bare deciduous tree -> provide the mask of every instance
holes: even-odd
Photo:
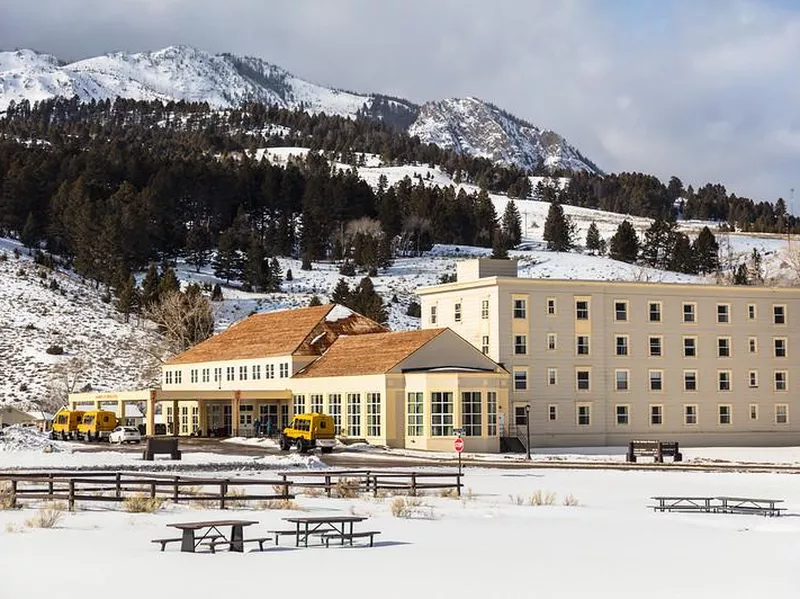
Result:
[[[172,353],[179,353],[207,338],[213,333],[214,321],[210,302],[198,291],[187,290],[186,294],[175,290],[167,294],[157,302],[149,306],[146,312],[146,317],[154,322],[169,344]]]
[[[76,391],[87,369],[87,362],[79,357],[72,357],[53,366],[50,379],[47,384],[45,397],[38,402],[40,407],[44,411],[55,412],[62,407],[67,404],[68,395]]]

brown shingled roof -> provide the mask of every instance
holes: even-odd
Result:
[[[339,337],[323,355],[304,369],[293,376],[297,377],[318,377],[351,376],[385,373],[446,330],[444,328],[410,331],[380,333],[365,335]]]
[[[320,306],[255,314],[231,326],[224,331],[206,340],[169,360],[167,365],[286,356],[294,354],[319,355],[341,334],[383,333],[386,328],[359,314],[345,310],[333,304]],[[335,308],[344,312],[333,319],[327,322],[327,317]]]

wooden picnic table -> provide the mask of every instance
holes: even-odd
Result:
[[[783,503],[784,500],[764,498],[748,498],[740,497],[720,496],[716,498],[722,504],[717,507],[718,511],[725,513],[753,513],[768,516],[778,516],[785,508],[776,507],[776,503]]]
[[[168,527],[176,528],[182,531],[181,552],[194,552],[200,544],[210,539],[215,542],[217,538],[222,538],[224,543],[229,544],[230,551],[243,552],[244,539],[243,532],[244,527],[257,524],[257,521],[228,519],[230,520],[221,520],[175,523],[167,524]],[[227,537],[222,530],[230,526],[230,533]],[[196,535],[200,530],[203,534]]]
[[[712,503],[716,498],[708,496],[656,496],[651,499],[658,501],[659,505],[652,507],[656,511],[701,511],[710,512],[714,510]]]
[[[294,523],[296,527],[296,546],[298,547],[302,544],[308,548],[308,537],[313,534],[332,532],[342,536],[343,537],[348,536],[352,537],[354,523],[366,521],[368,517],[347,515],[334,515],[330,516],[290,517],[282,519],[288,522]],[[349,531],[345,531],[349,524]]]

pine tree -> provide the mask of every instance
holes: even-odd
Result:
[[[748,276],[748,269],[745,263],[740,263],[734,272],[733,279],[733,285],[748,285],[750,284]]]
[[[494,241],[492,247],[491,259],[501,259],[505,260],[509,259],[508,248],[508,243],[502,230],[496,230],[494,237]]]
[[[144,279],[142,283],[141,302],[143,307],[146,307],[158,301],[159,299],[159,289],[160,277],[155,263],[150,263]]]
[[[506,206],[502,219],[501,225],[508,247],[515,247],[521,242],[522,234],[521,217],[514,201],[510,199]]]
[[[566,216],[560,203],[556,202],[552,202],[549,209],[548,216],[545,223],[543,237],[547,244],[549,250],[562,252],[570,250],[573,246],[574,226]]]
[[[320,299],[315,293],[310,299],[308,305],[308,307],[321,306],[322,304],[321,300]]]
[[[629,221],[625,220],[619,224],[616,232],[610,241],[609,255],[612,259],[629,263],[634,263],[638,257],[639,249],[639,241],[635,231],[632,225]]]
[[[171,292],[180,290],[180,283],[176,276],[175,271],[171,268],[166,268],[161,274],[158,286],[159,291],[158,292],[159,297],[164,297]]]
[[[281,289],[281,285],[283,278],[280,264],[276,256],[269,261],[268,291],[273,292],[279,292]],[[286,280],[289,281],[294,280],[290,269],[288,269],[286,273]]]
[[[693,245],[694,252],[696,257],[697,266],[700,273],[705,273],[716,272],[719,268],[719,247],[715,237],[706,225],[698,235]]]
[[[349,307],[353,310],[379,323],[383,324],[389,319],[381,296],[377,293],[371,280],[369,277],[364,277],[360,282],[352,294]]]
[[[32,250],[38,245],[39,239],[36,222],[32,212],[29,212],[23,228],[20,234],[20,240],[27,249]]]
[[[243,271],[244,263],[240,253],[237,233],[233,228],[229,228],[220,235],[219,243],[217,253],[213,262],[215,276],[225,279],[226,285],[231,279],[241,277]]]
[[[673,252],[676,235],[676,225],[675,221],[668,221],[659,216],[652,223],[645,233],[645,238],[641,249],[642,257],[645,263],[656,268],[665,269],[669,267],[670,262]]]
[[[348,283],[344,278],[340,278],[337,283],[331,295],[331,303],[340,304],[340,305],[349,306],[351,295],[351,291]]]
[[[244,275],[244,280],[247,285],[254,290],[259,292],[270,291],[271,283],[269,269],[270,266],[264,250],[263,246],[257,236],[252,235],[246,256]]]
[[[211,297],[211,301],[223,301],[223,294],[222,289],[219,283],[216,283],[213,288]]]
[[[680,233],[676,233],[675,242],[669,266],[669,270],[689,274],[697,274],[696,257],[690,240],[687,235]]]
[[[207,228],[205,226],[195,223],[189,230],[186,237],[186,243],[185,247],[186,253],[186,263],[195,267],[196,272],[199,272],[200,268],[208,264],[211,251],[211,238]]]
[[[599,230],[595,222],[593,220],[588,229],[586,239],[586,249],[592,252],[601,253],[601,250],[604,249],[604,244],[599,232]]]
[[[115,304],[116,309],[124,315],[124,322],[128,323],[130,318],[130,314],[136,312],[138,305],[138,295],[136,285],[136,281],[132,272],[121,287],[117,288],[116,292],[117,298]]]
[[[750,256],[749,275],[749,279],[753,285],[764,285],[765,281],[762,256],[757,248],[753,248]]]

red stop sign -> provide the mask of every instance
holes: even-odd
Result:
[[[460,453],[463,451],[464,447],[464,443],[463,439],[459,437],[454,442],[454,448],[456,452]]]

